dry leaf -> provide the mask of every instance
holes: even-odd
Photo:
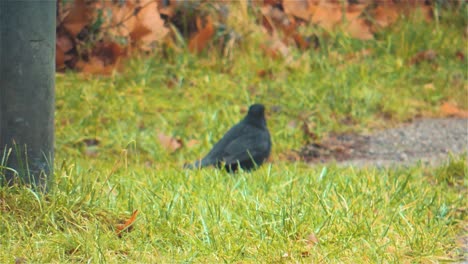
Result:
[[[185,145],[186,146],[189,148],[191,148],[199,144],[199,141],[194,139],[190,139]]]
[[[444,102],[440,108],[440,109],[443,115],[453,117],[468,118],[468,111],[461,109],[460,109],[455,105],[449,102]]]
[[[437,52],[431,49],[430,49],[428,50],[427,50],[419,52],[411,58],[410,62],[410,65],[422,63],[420,62],[425,61],[431,62],[434,61],[437,57]]]
[[[311,17],[311,13],[309,9],[308,1],[306,0],[283,0],[282,6],[283,4],[284,12],[287,14],[289,14],[304,20],[309,21]]]
[[[373,19],[378,27],[380,28],[384,28],[392,24],[398,19],[400,12],[397,6],[392,2],[388,2],[386,3],[378,6],[372,11]]]
[[[368,26],[367,22],[362,19],[357,18],[352,20],[351,20],[345,29],[348,34],[352,37],[358,39],[365,40],[369,40],[374,38],[369,25]]]
[[[312,233],[307,236],[306,241],[307,245],[312,246],[314,246],[319,243],[319,239],[317,237],[315,233]]]
[[[114,65],[110,65],[106,66],[103,61],[99,58],[94,56],[90,58],[88,62],[80,61],[76,64],[76,68],[80,70],[84,73],[87,74],[95,74],[110,75],[114,70]]]
[[[161,18],[158,9],[158,5],[156,0],[148,0],[139,2],[141,8],[136,17],[137,21],[132,31],[133,35],[132,41],[137,41],[136,35],[135,31],[138,30],[138,26],[149,32],[140,36],[139,42],[137,42],[142,44],[139,45],[140,49],[148,51],[152,50],[154,43],[160,41],[169,33],[169,29],[164,26],[164,22]],[[142,29],[140,29],[140,34],[142,33]]]
[[[313,140],[316,140],[318,137],[316,133],[314,132],[313,131],[315,127],[315,123],[313,122],[311,122],[303,121],[303,126],[302,126],[304,134],[306,135],[308,139],[306,140],[309,140],[309,138]]]
[[[462,51],[458,51],[455,53],[456,59],[457,57],[460,61],[465,62],[465,55]]]
[[[176,139],[172,137],[166,135],[162,133],[159,133],[158,136],[159,141],[162,146],[168,150],[172,152],[173,152],[182,147],[182,143],[181,140]]]
[[[136,210],[132,213],[131,217],[122,224],[118,224],[116,227],[116,232],[119,237],[123,236],[122,235],[122,232],[125,231],[130,232],[132,227],[132,226],[136,220],[136,218],[138,214],[138,210]]]
[[[92,20],[92,9],[86,4],[85,0],[75,0],[74,4],[72,8],[68,14],[62,22],[63,27],[73,36],[77,36],[85,26],[90,24]]]
[[[321,1],[320,4],[313,8],[314,12],[311,19],[312,23],[317,24],[326,30],[330,31],[334,29],[336,25],[342,21],[342,5],[339,3],[333,3]]]
[[[119,45],[114,42],[102,42],[98,44],[97,44],[95,48],[93,49],[92,54],[93,56],[97,57],[103,62],[104,66],[112,65],[117,63],[120,58],[125,55],[125,50]]]
[[[193,53],[201,53],[211,39],[214,35],[215,32],[211,17],[207,16],[205,25],[203,27],[201,17],[197,17],[197,24],[198,32],[194,34],[191,38],[189,42],[189,51]]]

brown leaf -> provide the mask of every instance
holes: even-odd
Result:
[[[83,61],[79,61],[76,65],[76,68],[80,70],[84,73],[87,74],[96,74],[109,75],[114,71],[115,67],[114,65],[105,65],[104,61],[100,60],[102,59],[94,56],[90,58],[88,62]]]
[[[313,131],[315,127],[315,123],[311,122],[303,121],[303,126],[302,126],[304,134],[306,135],[308,139],[316,140],[318,137],[316,133],[314,132]]]
[[[313,15],[311,19],[312,23],[317,24],[326,30],[330,31],[334,29],[336,25],[342,21],[342,5],[339,3],[333,3],[322,1],[317,5],[313,9]]]
[[[57,49],[59,49],[64,53],[69,52],[74,46],[73,40],[71,39],[69,35],[63,34],[59,34],[57,37],[56,41],[56,45]]]
[[[207,15],[206,20],[206,22],[204,26],[202,24],[202,19],[199,17],[197,17],[197,24],[198,32],[194,34],[191,38],[189,42],[189,51],[193,53],[201,53],[211,39],[213,37],[215,32],[211,17]]]
[[[100,141],[99,139],[93,138],[85,138],[83,139],[82,139],[78,142],[83,144],[84,144],[84,145],[89,147],[90,146],[95,146],[99,145]]]
[[[77,36],[81,31],[84,27],[90,23],[92,19],[92,9],[86,4],[85,0],[75,0],[73,6],[71,10],[62,22],[63,27],[73,36]]]
[[[194,139],[190,139],[185,145],[186,146],[189,148],[191,148],[199,144],[199,141]]]
[[[104,66],[113,65],[117,63],[119,61],[120,57],[125,55],[125,51],[121,46],[114,42],[102,42],[98,44],[97,44],[93,50],[92,55],[98,58],[102,61]]]
[[[129,232],[132,230],[132,226],[136,220],[136,218],[138,214],[138,210],[136,210],[132,213],[131,217],[122,224],[118,224],[116,227],[116,232],[119,237],[123,236],[122,235],[122,232],[125,231]]]
[[[145,36],[151,33],[151,30],[149,29],[145,26],[139,21],[137,21],[134,26],[133,30],[131,31],[129,35],[133,42],[137,42],[143,38]]]
[[[312,15],[309,9],[309,5],[307,0],[283,0],[283,6],[285,13],[297,17],[306,21],[309,21]]]
[[[65,63],[66,57],[64,52],[56,45],[56,54],[55,58],[56,62],[55,61],[56,69],[57,70],[63,70],[65,67]]]
[[[28,263],[27,259],[24,257],[15,257],[15,262],[13,263],[18,264],[24,264]]]
[[[292,55],[290,54],[290,50],[288,46],[283,42],[279,39],[275,38],[272,38],[270,43],[266,44],[262,44],[260,47],[266,55],[271,57],[272,58],[276,59],[281,58],[281,57],[286,59],[287,61],[291,61],[292,59]]]
[[[371,31],[370,27],[365,20],[357,18],[352,20],[347,25],[345,29],[348,34],[352,37],[358,39],[365,40],[369,40],[374,38],[374,37]]]
[[[457,57],[460,61],[465,62],[465,55],[462,51],[458,51],[455,53],[456,59]]]
[[[425,61],[431,62],[434,61],[437,57],[437,52],[431,49],[427,50],[419,52],[410,59],[410,65],[422,63],[420,62]]]
[[[307,236],[306,241],[307,245],[312,246],[314,246],[319,243],[319,239],[317,237],[315,233],[312,233]]]
[[[137,21],[132,31],[133,35],[132,40],[134,41],[139,40],[141,44],[139,45],[140,49],[144,50],[149,51],[153,49],[153,44],[161,40],[169,33],[169,29],[164,26],[164,22],[161,18],[158,10],[158,6],[157,1],[153,0],[144,0],[139,3],[141,8],[136,17]],[[136,33],[134,31],[139,27],[143,28],[149,32],[145,34],[141,34],[145,31],[140,29],[140,35],[138,40]]]
[[[141,1],[123,1],[125,4],[119,4],[114,1],[97,1],[95,5],[95,9],[103,10],[104,23],[101,27],[107,29],[108,33],[113,36],[126,38],[130,38],[132,44],[141,50],[150,51],[154,49],[154,43],[162,41],[169,32],[168,28],[164,26],[164,22],[161,18],[158,9],[158,0],[143,0]]]
[[[443,115],[453,117],[468,118],[468,111],[461,109],[460,109],[455,105],[449,102],[444,102],[440,108],[440,109]]]
[[[397,6],[392,2],[387,2],[383,4],[378,6],[372,11],[373,19],[378,27],[380,28],[384,28],[392,24],[398,19],[400,12]]]
[[[182,143],[181,140],[176,139],[172,137],[166,135],[160,132],[158,135],[158,138],[161,145],[168,150],[172,152],[173,152],[182,147]]]
[[[270,69],[263,69],[258,71],[257,72],[257,76],[261,78],[267,77],[269,78],[273,76],[273,71]]]

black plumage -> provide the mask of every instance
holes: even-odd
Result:
[[[234,126],[216,143],[208,154],[202,159],[185,167],[190,168],[200,168],[210,166],[225,167],[228,171],[232,172],[237,170],[239,165],[244,170],[251,170],[261,165],[270,155],[272,145],[269,131],[268,130],[265,117],[265,107],[261,104],[255,104],[250,106],[247,114],[244,119]]]

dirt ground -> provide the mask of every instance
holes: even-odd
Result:
[[[304,146],[299,152],[300,157],[304,160],[311,163],[326,163],[331,161],[335,161],[339,164],[361,166],[374,166],[409,165],[419,161],[429,165],[436,165],[447,160],[449,154],[459,155],[468,151],[468,119],[450,118],[442,119],[425,119],[417,120],[411,123],[401,125],[400,127],[379,131],[371,135],[348,134],[332,135],[318,143],[315,143]]]

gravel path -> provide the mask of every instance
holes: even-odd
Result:
[[[300,152],[301,156],[307,161],[313,162],[326,162],[335,159],[338,163],[346,165],[367,166],[371,165],[380,166],[388,166],[396,164],[408,165],[420,161],[430,165],[436,165],[447,159],[449,153],[457,154],[466,153],[468,150],[468,119],[460,119],[453,118],[449,119],[423,119],[392,129],[383,130],[371,135],[364,135],[348,134],[331,137],[318,144],[312,144],[304,147]]]
[[[468,119],[422,119],[396,128],[383,130],[371,135],[360,135],[352,134],[332,136],[318,144],[311,144],[304,147],[299,153],[304,160],[314,163],[335,160],[342,165],[365,166],[376,166],[409,165],[420,161],[428,165],[437,165],[447,160],[449,153],[459,154],[468,152]],[[468,255],[468,237],[466,233],[457,238],[466,255]],[[464,264],[468,264],[468,260],[465,256],[465,260],[457,263]]]

